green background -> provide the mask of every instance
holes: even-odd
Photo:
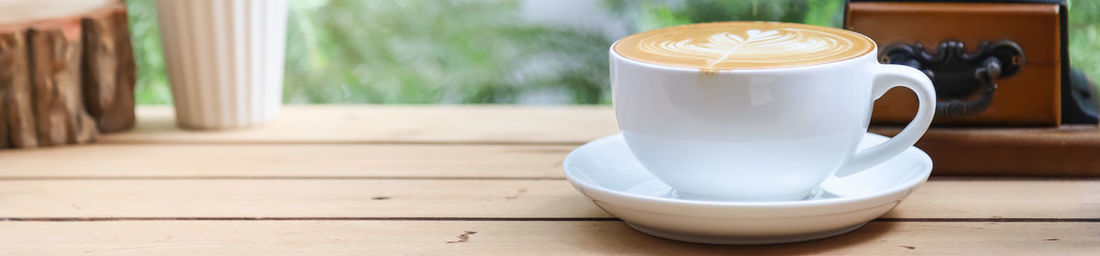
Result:
[[[597,29],[529,21],[519,0],[479,1],[449,0],[426,1],[375,0],[289,0],[289,13],[284,98],[285,103],[381,103],[416,104],[501,103],[540,104],[605,104],[610,102],[607,69],[607,49],[614,39]],[[627,33],[687,23],[732,20],[763,20],[793,22],[839,27],[842,18],[843,0],[692,0],[670,1],[593,0],[606,16],[621,22]],[[137,100],[139,104],[170,104],[171,96],[164,70],[153,0],[128,0],[129,12],[138,67]],[[1071,64],[1092,77],[1100,76],[1100,0],[1071,0],[1069,22]]]

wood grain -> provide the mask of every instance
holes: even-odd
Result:
[[[23,217],[330,217],[594,217],[609,217],[605,213],[576,191],[565,181],[514,180],[510,181],[476,180],[96,180],[37,180],[33,181],[0,181],[0,218]]]
[[[562,179],[561,159],[580,143],[616,132],[612,111],[606,107],[558,107],[452,106],[444,107],[386,106],[291,106],[274,122],[258,128],[193,133],[174,129],[169,107],[140,108],[137,132],[105,136],[106,144],[0,152],[0,238],[0,255],[201,255],[224,254],[300,255],[362,254],[367,255],[543,254],[564,255],[617,254],[701,255],[739,253],[762,255],[819,254],[889,255],[914,254],[1090,255],[1100,247],[1100,179],[1023,179],[943,178],[930,180],[886,217],[848,235],[808,243],[744,247],[698,245],[654,238],[632,230],[601,210]]]
[[[156,217],[485,217],[528,218],[579,218],[610,217],[563,180],[361,179],[197,179],[48,180],[2,180],[0,184],[0,218]],[[925,184],[886,218],[961,218],[995,219],[1012,218],[1069,219],[1100,218],[1100,181],[933,181]]]
[[[92,178],[115,177],[377,177],[450,177],[473,178],[563,178],[561,164],[564,158],[575,146],[541,145],[450,145],[358,144],[288,144],[266,145],[240,144],[210,145],[198,144],[97,144],[78,147],[62,147],[33,150],[7,151],[0,154],[0,177],[88,177]]]
[[[660,239],[632,230],[620,222],[549,222],[527,221],[520,222],[416,221],[254,221],[232,222],[208,221],[127,221],[123,222],[0,222],[0,254],[7,255],[320,255],[727,255],[731,254],[766,255],[1094,255],[1100,248],[1100,223],[976,223],[876,222],[848,234],[811,242],[768,246],[724,246],[693,244]]]
[[[916,145],[929,154],[935,164],[934,175],[1009,175],[1032,176],[1100,176],[1100,132],[1096,125],[1077,125],[1056,128],[931,128]],[[901,128],[877,127],[870,131],[890,136],[897,133]]]
[[[1,105],[0,110],[5,112],[5,121],[8,130],[6,136],[11,140],[6,145],[18,148],[32,148],[38,146],[37,132],[32,101],[32,87],[29,76],[29,64],[27,60],[28,47],[26,43],[26,35],[22,33],[0,33],[0,98]],[[1,144],[0,148],[6,148]],[[0,28],[1,32],[5,29]]]
[[[11,139],[6,143],[0,142],[0,148],[28,148],[69,144],[81,144],[93,142],[98,135],[97,121],[105,122],[104,131],[116,131],[133,125],[133,88],[135,71],[126,17],[126,7],[122,1],[51,2],[5,1],[0,6],[3,11],[13,12],[14,16],[0,23],[0,98],[0,110],[8,112],[2,115],[7,131],[2,136]],[[95,118],[86,111],[88,106],[93,108]],[[35,8],[46,8],[50,11],[36,11]]]
[[[134,89],[136,78],[136,69],[128,26],[127,11],[124,5],[116,4],[89,14],[81,20],[83,43],[81,73],[84,102],[89,113],[95,120],[98,130],[105,133],[125,131],[133,127],[135,123],[135,100]]]
[[[47,146],[90,143],[98,134],[94,121],[84,108],[80,77],[81,45],[79,20],[67,20],[48,23],[40,23],[28,29],[29,60],[31,67],[31,78],[34,112],[39,146]]]
[[[176,129],[171,109],[164,107],[143,107],[138,109],[142,117],[135,132],[105,136],[104,143],[127,144],[214,144],[219,145],[242,144],[510,144],[577,145],[618,132],[611,107],[575,107],[451,106],[435,107],[413,106],[336,106],[288,106],[276,120],[264,126],[254,128],[196,132]],[[972,175],[1089,176],[1100,175],[1100,146],[1100,130],[1092,124],[1057,128],[934,128],[929,130],[917,146],[929,153],[937,165],[933,175]],[[891,136],[901,129],[889,127],[875,127],[870,131]]]
[[[9,128],[7,122],[7,112],[5,108],[7,107],[6,102],[8,101],[4,95],[5,95],[3,86],[0,86],[0,149],[10,148],[10,141]]]
[[[411,143],[523,143],[580,144],[619,132],[610,107],[563,106],[559,107],[545,107],[502,105],[472,106],[319,105],[304,105],[300,106],[286,106],[275,120],[260,127],[214,131],[189,131],[177,129],[174,123],[174,114],[169,107],[142,107],[137,110],[140,117],[135,131],[104,137],[103,142],[122,143],[371,143],[388,142]]]
[[[21,74],[25,74],[25,62],[21,61],[25,58],[25,44],[21,34],[6,34],[0,33],[0,149],[10,148],[13,135],[10,133],[9,120],[8,120],[14,109],[13,87],[17,84],[25,84],[25,77],[21,77]]]

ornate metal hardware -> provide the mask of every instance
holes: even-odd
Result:
[[[912,45],[897,43],[886,46],[879,55],[880,62],[885,63],[906,65],[923,71],[933,82],[939,101],[936,107],[936,116],[953,117],[976,114],[986,109],[992,102],[997,85],[996,81],[1016,74],[1026,61],[1022,48],[1013,41],[1003,40],[993,43],[982,42],[974,53],[967,53],[963,41],[950,41],[940,42],[937,54],[926,53],[922,44],[916,43]]]

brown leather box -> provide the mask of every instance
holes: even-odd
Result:
[[[933,78],[940,102],[935,120],[936,125],[993,126],[1057,126],[1063,123],[1063,86],[1067,80],[1069,66],[1065,51],[1065,6],[1063,1],[1038,0],[998,1],[887,1],[851,0],[846,7],[845,28],[865,34],[874,40],[879,46],[881,61],[908,65],[924,69]],[[874,108],[873,124],[904,124],[911,120],[916,111],[916,98],[911,91],[895,88],[877,101]]]

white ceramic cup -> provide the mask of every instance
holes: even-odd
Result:
[[[921,71],[905,66],[879,64],[876,58],[877,49],[851,59],[815,65],[777,68],[722,70],[702,73],[699,69],[648,64],[623,57],[612,48],[610,52],[610,67],[614,106],[619,125],[630,150],[651,173],[674,189],[681,198],[730,201],[783,201],[803,199],[830,175],[846,176],[866,169],[891,158],[913,145],[926,130],[932,120],[936,99],[931,82]],[[901,85],[916,92],[920,106],[914,120],[892,140],[864,150],[856,150],[868,127],[874,101],[889,89]]]
[[[171,87],[178,125],[185,128],[200,129],[232,128],[258,124],[274,118],[278,112],[281,104],[286,32],[287,5],[285,0],[157,0],[156,8],[167,73]]]

